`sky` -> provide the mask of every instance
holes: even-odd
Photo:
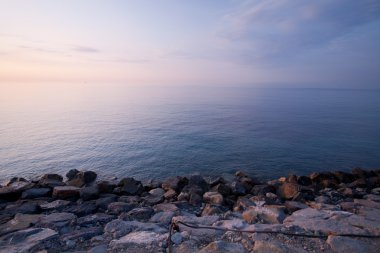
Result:
[[[101,83],[120,83],[128,85],[188,85],[286,87],[339,88],[369,88],[380,89],[380,0],[320,0],[316,1],[296,0],[240,0],[176,0],[128,0],[68,0],[62,1],[40,0],[0,0],[0,83],[28,82]]]

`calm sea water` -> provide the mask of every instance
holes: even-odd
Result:
[[[104,176],[133,176],[139,179],[164,178],[173,175],[197,172],[214,175],[243,170],[262,179],[273,178],[291,173],[304,174],[321,170],[348,170],[356,166],[368,168],[380,167],[380,91],[359,90],[277,89],[229,88],[185,88],[153,87],[137,88],[109,85],[62,85],[1,85],[0,101],[0,178],[4,179],[13,176],[31,177],[49,172],[64,174],[72,168],[93,170]]]

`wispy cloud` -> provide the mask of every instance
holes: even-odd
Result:
[[[88,53],[99,53],[100,51],[99,49],[91,47],[85,46],[76,46],[72,48],[73,50],[77,52]]]
[[[346,40],[352,37],[346,35],[350,33],[357,28],[380,18],[380,1],[376,0],[337,0],[333,1],[329,0],[314,1],[292,0],[268,0],[266,1],[247,1],[238,8],[224,16],[221,29],[217,32],[217,36],[224,39],[227,43],[230,49],[236,49],[235,53],[242,61],[249,62],[288,57],[306,50],[327,46],[334,41],[336,47],[338,39]]]

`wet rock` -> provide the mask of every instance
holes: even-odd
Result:
[[[277,193],[278,196],[284,199],[292,199],[296,196],[299,191],[299,187],[297,184],[289,183],[285,182],[278,188]]]
[[[224,196],[229,196],[231,193],[231,189],[228,185],[220,183],[216,185],[212,188],[213,191],[218,192]]]
[[[69,170],[66,174],[66,176],[69,181],[74,179],[79,172],[77,169],[73,169]]]
[[[112,193],[116,186],[116,184],[111,183],[107,181],[101,181],[97,183],[97,188],[98,186],[99,193]]]
[[[79,190],[80,194],[80,198],[84,200],[86,200],[97,199],[99,196],[99,191],[98,186],[89,186],[91,187],[86,187],[82,188]]]
[[[208,184],[201,175],[200,175],[194,174],[196,175],[191,175],[189,178],[188,184],[191,188],[191,186],[196,186],[201,188],[202,190],[202,194],[208,190],[209,190],[209,186]]]
[[[173,211],[167,211],[163,212],[159,212],[155,214],[150,218],[150,222],[163,224],[164,225],[166,226],[170,224],[171,221],[175,214]]]
[[[58,233],[52,229],[44,228],[31,228],[19,231],[18,231],[1,238],[3,243],[0,246],[0,252],[16,253],[20,253],[35,252],[44,244],[48,241],[54,239],[58,237]]]
[[[78,187],[70,186],[58,186],[54,187],[52,196],[55,198],[62,199],[72,199],[79,198],[80,195]]]
[[[184,177],[176,176],[177,177],[173,177],[169,178],[163,182],[161,187],[166,191],[170,190],[171,189],[175,190],[177,193],[181,192],[184,187],[188,184],[188,179]]]
[[[115,216],[102,213],[94,213],[96,214],[91,214],[77,219],[77,225],[82,226],[94,226],[98,224],[104,224],[109,222],[116,218],[115,217]]]
[[[218,205],[224,204],[223,203],[223,197],[220,193],[216,192],[205,192],[203,196],[203,200],[207,203]]]
[[[56,210],[60,210],[64,207],[70,204],[72,202],[65,200],[56,200],[49,203],[46,203],[40,204],[40,208],[43,210],[50,210],[54,209]]]
[[[88,186],[96,180],[97,176],[97,175],[95,172],[91,171],[79,171],[72,179],[68,181],[67,182],[68,185],[78,187]]]
[[[214,242],[213,242],[208,245],[200,250],[199,253],[227,253],[231,252],[240,253],[248,253],[248,252],[244,247],[243,245],[239,243],[235,243],[222,241],[216,241]]]
[[[246,189],[243,184],[237,181],[233,181],[235,182],[232,182],[230,186],[231,188],[232,194],[236,195],[237,196],[241,196],[246,194]]]
[[[30,214],[25,214],[17,213],[13,219],[4,224],[0,225],[0,236],[19,230],[25,229],[37,223],[37,222],[41,216],[42,215]]]
[[[24,199],[31,199],[38,198],[42,197],[49,196],[51,192],[51,189],[49,188],[32,188],[23,192],[21,198]]]
[[[14,183],[17,182],[27,182],[29,181],[24,178],[20,177],[14,177],[6,181],[3,185],[5,186],[9,186]]]
[[[117,240],[110,241],[110,246],[111,250],[125,249],[126,248],[131,252],[140,253],[144,253],[164,251],[163,249],[163,245],[166,241],[168,236],[167,234],[158,234],[153,232],[142,231],[130,233],[121,238]]]
[[[108,205],[108,213],[111,214],[119,214],[123,212],[128,212],[137,206],[133,205],[135,204],[131,204],[122,202],[114,202]]]
[[[266,223],[275,224],[277,224],[282,223],[285,218],[284,207],[280,206],[276,206],[272,205],[274,206],[253,206],[248,209],[244,212],[243,213],[243,219],[249,223],[254,223],[257,219],[261,220]]]
[[[7,186],[3,187],[0,188],[0,199],[9,201],[18,199],[23,191],[29,189],[33,187],[33,184],[32,184],[28,182],[20,181],[16,181],[18,182],[14,182]]]
[[[327,242],[335,253],[347,253],[368,252],[377,252],[380,247],[380,239],[378,238],[374,239],[362,238],[354,238],[338,236],[334,236],[330,235],[327,240]]]
[[[118,186],[120,187],[120,193],[130,195],[140,195],[143,191],[144,190],[143,186],[141,182],[136,180],[132,178],[124,178],[119,182]]]
[[[153,214],[154,214],[154,210],[150,207],[141,207],[139,208],[135,208],[128,212],[127,214],[129,218],[133,220],[137,220],[141,221],[142,220],[146,220],[150,219]]]

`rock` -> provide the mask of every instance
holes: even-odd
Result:
[[[335,171],[337,172],[333,172],[334,175],[337,180],[341,183],[345,183],[345,184],[353,182],[355,179],[355,175],[345,172],[339,171]]]
[[[218,205],[224,204],[223,203],[223,197],[220,193],[216,192],[205,192],[203,196],[203,200],[207,203]]]
[[[94,214],[91,214],[77,219],[77,225],[82,226],[93,226],[99,224],[104,224],[109,222],[116,218],[115,217],[115,216],[102,213],[98,213]]]
[[[37,222],[41,216],[42,215],[30,214],[25,214],[17,213],[13,219],[4,224],[0,225],[0,236],[19,230],[25,229],[37,223]]]
[[[92,248],[87,251],[87,253],[107,253],[107,245],[103,244],[104,245],[99,245]]]
[[[63,178],[61,175],[55,174],[45,174],[39,179],[38,184],[39,185],[42,187],[46,187],[53,188],[57,186],[62,186],[66,185],[63,182]]]
[[[56,210],[60,210],[64,207],[70,204],[72,202],[65,200],[55,200],[55,201],[48,203],[40,204],[40,208],[44,210],[52,210],[52,209]]]
[[[146,220],[150,219],[153,214],[154,214],[154,210],[150,207],[141,207],[139,208],[135,208],[128,212],[127,214],[130,219],[137,220]]]
[[[18,182],[14,182],[7,186],[3,187],[0,188],[0,199],[10,201],[18,199],[23,191],[29,189],[33,187],[33,184],[32,184],[28,182],[20,181],[16,181]]]
[[[157,212],[164,211],[162,212],[170,211],[175,212],[179,210],[179,209],[175,204],[169,203],[160,203],[162,204],[158,204],[154,206],[153,207],[154,211]]]
[[[174,233],[171,237],[171,241],[175,244],[180,244],[182,242],[183,238],[181,234],[182,233],[175,232],[177,233]]]
[[[308,208],[309,207],[305,204],[295,201],[285,201],[284,206],[285,204],[285,206],[291,213],[296,211],[302,209]]]
[[[259,240],[255,242],[254,248],[253,252],[256,253],[307,253],[305,250],[293,247],[291,246],[293,245],[286,245],[277,241],[263,241]]]
[[[155,188],[151,190],[150,189],[149,194],[159,196],[163,196],[165,194],[165,190],[164,190],[161,188]]]
[[[184,187],[188,184],[188,179],[185,177],[175,176],[177,177],[172,177],[167,179],[166,181],[162,183],[161,187],[166,191],[170,190],[171,189],[175,190],[177,193],[181,192]]]
[[[146,223],[135,221],[124,221],[119,219],[108,222],[104,228],[104,232],[106,236],[109,236],[115,239],[115,238],[119,238],[133,231],[133,232],[140,231],[148,231],[156,233],[165,233],[169,230],[166,228],[164,228],[156,224],[152,223]]]
[[[233,210],[236,211],[243,211],[252,206],[256,206],[256,204],[251,200],[245,197],[240,197],[236,202],[234,207]]]
[[[29,229],[18,231],[8,235],[2,238],[4,244],[0,244],[0,252],[15,253],[20,253],[35,252],[44,244],[48,241],[54,239],[58,237],[58,233],[52,229],[44,228],[29,228]]]
[[[38,198],[42,197],[49,196],[51,192],[51,189],[49,188],[30,188],[32,189],[25,190],[22,194],[21,198],[24,199],[31,199]]]
[[[116,201],[117,197],[115,196],[107,196],[109,197],[104,197],[97,199],[95,203],[97,208],[101,210],[107,210],[109,204],[110,204]]]
[[[278,188],[277,193],[278,196],[284,199],[290,199],[294,198],[299,191],[299,186],[296,184],[289,183],[285,182]]]
[[[371,215],[369,216],[365,215],[361,216],[347,212],[341,211],[319,210],[311,208],[306,208],[295,212],[284,220],[284,224],[288,226],[297,226],[305,230],[313,233],[332,234],[360,234],[364,235],[373,234],[380,235],[380,221],[373,215],[374,219],[370,219]]]
[[[231,252],[238,253],[248,253],[248,252],[244,247],[243,245],[239,243],[235,243],[222,241],[214,241],[216,242],[212,242],[205,247],[200,250],[199,253],[227,253]]]
[[[310,186],[312,184],[312,180],[309,177],[305,176],[299,176],[297,179],[297,184],[304,186]]]
[[[206,182],[202,176],[195,174],[189,177],[188,185],[191,187],[192,186],[196,186],[201,188],[202,189],[202,193],[206,192],[209,188],[209,186],[207,182]]]
[[[108,205],[108,213],[113,214],[119,214],[123,212],[128,212],[137,206],[134,205],[136,204],[132,204],[121,202],[114,202]]]
[[[202,211],[201,217],[202,216],[220,215],[222,215],[228,210],[227,208],[220,205],[218,205],[206,204]]]
[[[62,211],[65,212],[73,213],[79,217],[85,216],[96,212],[96,205],[95,201],[90,201],[80,202],[80,201],[75,204],[70,205],[63,208]]]
[[[276,206],[272,205],[274,206],[253,206],[243,212],[243,219],[249,223],[253,223],[258,219],[270,224],[277,224],[282,223],[285,218],[284,207],[280,206]]]
[[[264,196],[268,193],[274,193],[276,192],[276,188],[274,186],[268,185],[254,185],[251,190],[251,194],[252,194],[256,196]]]
[[[366,199],[354,199],[354,203],[355,203],[362,206],[374,208],[380,209],[380,203],[378,202],[373,201]]]
[[[231,220],[221,220],[214,223],[213,225],[217,227],[221,227],[229,229],[244,229],[247,225],[247,224],[244,220],[235,218]]]
[[[69,181],[74,179],[79,172],[77,169],[72,169],[66,173],[66,176]]]
[[[89,185],[95,181],[97,177],[97,175],[95,172],[89,171],[79,171],[72,179],[68,181],[67,182],[68,185],[78,187],[88,186]]]
[[[159,212],[155,214],[150,218],[150,222],[163,224],[164,225],[166,226],[170,224],[171,221],[175,214],[174,212],[170,211],[166,211],[164,212]]]
[[[79,190],[80,194],[80,198],[84,199],[82,200],[86,200],[97,199],[99,196],[99,190],[97,186],[89,186],[91,187],[86,187],[82,188]]]
[[[201,206],[202,204],[202,196],[194,193],[195,194],[191,194],[189,199],[189,203],[192,205],[197,206]]]
[[[56,230],[65,232],[70,230],[69,226],[76,223],[76,217],[74,214],[70,213],[66,213],[62,212],[64,213],[54,213],[40,217],[40,218],[37,224],[42,227],[46,228],[50,228]]]
[[[117,220],[113,220],[106,224],[104,228],[104,232],[106,235],[111,237],[115,239],[115,238],[119,238],[131,232],[133,228],[133,227],[124,221],[119,219],[115,219]]]
[[[116,251],[119,249],[128,249],[128,251],[138,253],[142,253],[157,252],[164,251],[163,246],[167,239],[168,235],[166,234],[158,234],[153,232],[142,231],[130,233],[121,238],[117,240],[111,240],[110,245],[111,250]]]
[[[319,196],[315,198],[315,202],[318,203],[326,204],[330,204],[332,203],[329,197],[325,196]]]
[[[142,198],[144,202],[147,205],[151,205],[149,206],[153,205],[158,204],[164,201],[164,197],[162,193],[162,195],[158,195],[148,194],[148,195]]]
[[[102,234],[103,230],[101,227],[88,227],[90,228],[85,228],[78,230],[73,231],[64,235],[61,239],[64,241],[74,241],[74,242],[79,240],[82,241],[86,241],[91,239],[92,237],[97,236]]]
[[[221,218],[218,216],[206,216],[200,217],[189,215],[185,216],[176,216],[172,218],[173,222],[177,223],[178,227],[179,227],[179,231],[185,231],[189,232],[192,236],[199,236],[203,239],[211,240],[215,240],[218,236],[222,235],[224,233],[221,231],[212,229],[208,229],[192,228],[185,226],[177,222],[180,221],[189,224],[193,224],[211,226]]]
[[[371,193],[376,195],[380,195],[380,186],[379,188],[375,188],[371,190]]]
[[[28,182],[25,178],[19,177],[14,177],[6,181],[3,185],[5,186],[9,186],[14,183],[17,182]]]
[[[72,199],[79,198],[80,195],[78,187],[70,186],[58,186],[54,187],[52,196],[55,198],[62,199]]]
[[[116,184],[113,184],[107,181],[101,181],[97,183],[97,188],[98,186],[99,193],[112,193],[116,186]]]
[[[164,198],[167,199],[172,199],[176,197],[177,193],[174,191],[176,190],[170,189],[166,192],[165,191]]]
[[[231,188],[232,194],[236,195],[237,196],[241,196],[246,194],[246,189],[242,183],[235,181],[231,183]]]
[[[143,191],[144,190],[143,186],[141,182],[136,180],[132,178],[124,178],[119,182],[118,186],[120,187],[120,193],[130,195],[140,195]]]
[[[380,239],[378,238],[369,239],[367,238],[358,238],[350,237],[334,236],[330,235],[327,240],[327,242],[335,253],[346,253],[369,252],[377,252],[380,247]]]
[[[118,202],[123,202],[127,203],[140,204],[138,203],[142,202],[142,198],[139,196],[121,196],[118,198]]]
[[[14,204],[7,205],[7,207],[1,212],[4,214],[9,214],[14,215],[18,213],[27,214],[35,214],[40,212],[40,209],[38,204],[36,203],[38,202],[25,201],[21,201],[23,202],[17,202]]]
[[[225,196],[225,197],[230,195],[231,193],[231,189],[228,185],[220,183],[216,185],[212,188],[213,191],[218,192],[224,196]]]

